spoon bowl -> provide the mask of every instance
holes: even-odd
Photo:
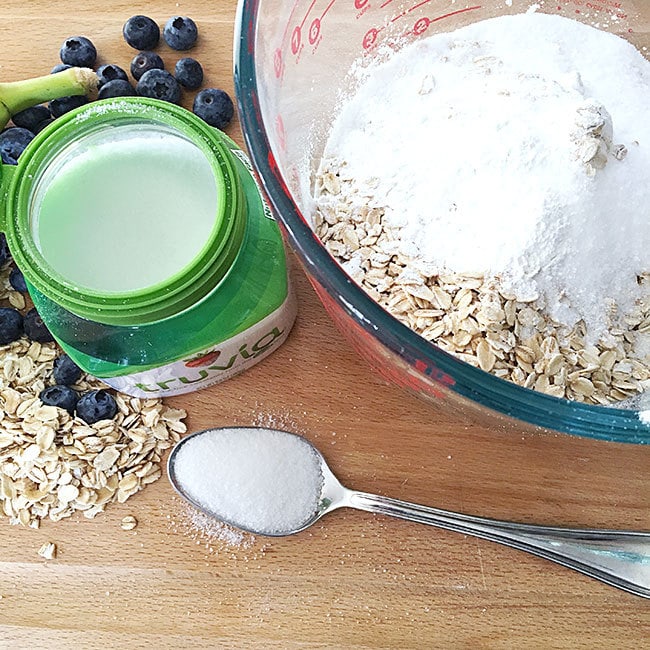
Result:
[[[519,523],[458,513],[349,489],[342,485],[330,469],[321,453],[304,437],[284,431],[251,427],[228,427],[197,432],[182,439],[171,452],[168,461],[168,475],[174,489],[195,507],[227,524],[257,535],[281,537],[304,531],[326,514],[341,507],[347,507],[433,526],[503,544],[544,558],[641,597],[650,598],[650,532],[620,530],[567,528]],[[315,494],[291,526],[259,524],[226,514],[211,503],[210,494],[193,494],[179,477],[179,461],[184,449],[189,449],[203,436],[211,435],[236,443],[238,435],[242,442],[252,431],[256,439],[250,449],[243,449],[246,461],[265,460],[251,458],[251,454],[263,454],[265,436],[269,443],[288,442],[305,456],[293,458],[290,453],[275,457],[279,467],[265,467],[264,462],[255,466],[265,468],[264,476],[249,476],[255,492],[250,493],[247,482],[242,483],[252,504],[273,509],[299,496],[291,491],[291,471],[297,471],[296,463],[305,458],[313,463]],[[275,479],[279,475],[287,476],[289,481],[283,494]],[[233,467],[228,458],[219,458],[230,474]],[[204,472],[211,459],[203,455],[200,463]],[[289,474],[282,474],[284,463],[291,465]],[[184,466],[183,471],[191,470],[191,466]]]

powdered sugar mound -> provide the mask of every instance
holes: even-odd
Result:
[[[370,204],[386,208],[385,224],[398,229],[401,252],[423,267],[464,273],[483,272],[495,277],[521,300],[539,297],[553,319],[570,327],[582,318],[592,341],[602,337],[619,315],[627,314],[647,289],[637,281],[638,275],[649,270],[650,228],[647,211],[650,200],[650,65],[629,43],[615,36],[565,18],[535,12],[479,22],[449,34],[440,34],[414,42],[375,68],[363,70],[363,82],[355,95],[344,101],[323,158],[344,160],[346,173],[358,183],[360,202],[372,191]]]

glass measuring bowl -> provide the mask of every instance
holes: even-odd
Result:
[[[401,43],[439,32],[447,32],[495,16],[526,12],[534,4],[529,0],[502,2],[443,0],[239,0],[235,42],[235,81],[243,132],[253,162],[289,242],[300,259],[313,286],[334,322],[358,352],[381,376],[446,409],[497,428],[529,426],[605,440],[650,444],[650,417],[643,416],[650,407],[620,408],[594,406],[553,397],[502,380],[449,355],[393,318],[350,279],[322,245],[309,225],[312,212],[311,181],[334,119],[337,100],[351,85],[349,70],[355,62],[382,55],[382,45]],[[538,0],[535,10],[567,17],[623,36],[650,59],[650,6],[643,0],[594,0]]]

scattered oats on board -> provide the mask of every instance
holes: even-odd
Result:
[[[162,476],[161,463],[163,453],[177,442],[186,430],[184,410],[170,408],[159,399],[141,399],[115,394],[119,412],[113,420],[103,420],[90,425],[56,407],[43,405],[38,395],[51,381],[54,360],[61,352],[54,343],[41,344],[23,339],[0,347],[0,516],[7,516],[11,523],[38,528],[42,519],[61,520],[80,510],[88,518],[93,518],[112,502],[122,502]],[[0,270],[0,302],[9,301],[12,294],[8,279],[10,267]],[[86,375],[75,387],[81,391],[106,387],[103,383]]]
[[[135,529],[138,523],[137,519],[133,515],[129,515],[122,518],[120,525],[121,528],[126,531]]]
[[[46,542],[40,547],[38,551],[38,555],[48,560],[56,558],[57,550],[56,544],[51,542]]]

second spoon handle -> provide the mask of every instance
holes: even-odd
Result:
[[[650,598],[650,533],[634,531],[562,528],[525,524],[472,516],[420,505],[368,493],[349,491],[345,505],[358,509],[434,526],[504,544],[536,555],[576,570],[608,584],[646,598]]]

